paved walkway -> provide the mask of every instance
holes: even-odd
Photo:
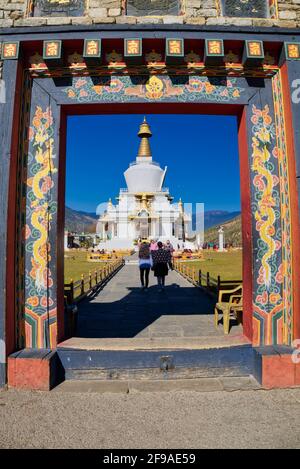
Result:
[[[166,338],[191,339],[201,337],[223,337],[223,329],[221,324],[216,331],[213,321],[214,302],[212,298],[195,287],[175,271],[170,272],[166,279],[166,289],[159,293],[153,272],[150,272],[150,285],[147,291],[141,290],[139,278],[139,270],[137,265],[125,265],[94,298],[87,299],[79,304],[78,338],[112,338],[161,339]],[[241,326],[233,325],[230,336],[240,335],[242,331]]]
[[[163,448],[300,448],[300,389],[293,390],[216,392],[136,392],[114,394],[55,392],[0,392],[0,448]]]

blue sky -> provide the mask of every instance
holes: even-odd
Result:
[[[237,124],[234,116],[178,115],[146,115],[153,134],[150,140],[153,158],[163,166],[169,166],[164,186],[169,187],[175,203],[181,197],[184,202],[205,204],[205,210],[224,210],[233,211],[240,210],[240,183],[237,138]],[[139,126],[143,119],[144,115],[95,115],[93,116],[69,116],[68,121],[67,145],[66,198],[66,205],[74,209],[95,212],[97,204],[117,197],[120,187],[126,187],[123,174],[129,163],[135,160],[140,140],[137,136]]]

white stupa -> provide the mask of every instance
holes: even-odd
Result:
[[[190,243],[185,241],[187,235],[186,231],[191,219],[190,215],[184,213],[183,206],[181,199],[178,204],[171,204],[173,199],[170,195],[169,190],[163,186],[167,168],[162,169],[159,164],[153,161],[149,141],[152,134],[145,117],[138,134],[141,139],[138,155],[135,160],[124,173],[127,188],[120,190],[117,204],[115,205],[109,200],[106,211],[100,217],[98,221],[96,231],[101,240],[98,248],[108,250],[133,248],[136,240],[141,239],[154,239],[163,241],[170,240],[175,248],[180,247],[195,247]]]

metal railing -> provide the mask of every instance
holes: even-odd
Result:
[[[71,280],[71,283],[64,283],[64,295],[66,298],[69,305],[76,303],[80,301],[93,291],[98,289],[101,285],[108,281],[125,263],[124,259],[119,259],[112,262],[107,263],[104,267],[93,272],[90,271],[88,274],[82,274],[80,279],[75,281]]]
[[[211,276],[209,272],[203,273],[201,269],[197,269],[194,267],[189,266],[182,262],[176,261],[175,260],[174,265],[175,270],[196,286],[203,288],[207,291],[214,294],[218,294],[219,291],[224,288],[230,288],[233,286],[242,284],[242,280],[222,280],[220,275],[217,276],[217,278]]]

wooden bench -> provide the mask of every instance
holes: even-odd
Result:
[[[218,301],[215,306],[215,326],[217,329],[219,322],[219,311],[223,312],[223,322],[224,334],[229,334],[230,318],[232,315],[240,324],[242,321],[242,312],[243,308],[242,295],[243,286],[239,285],[233,289],[227,290],[219,290]]]

